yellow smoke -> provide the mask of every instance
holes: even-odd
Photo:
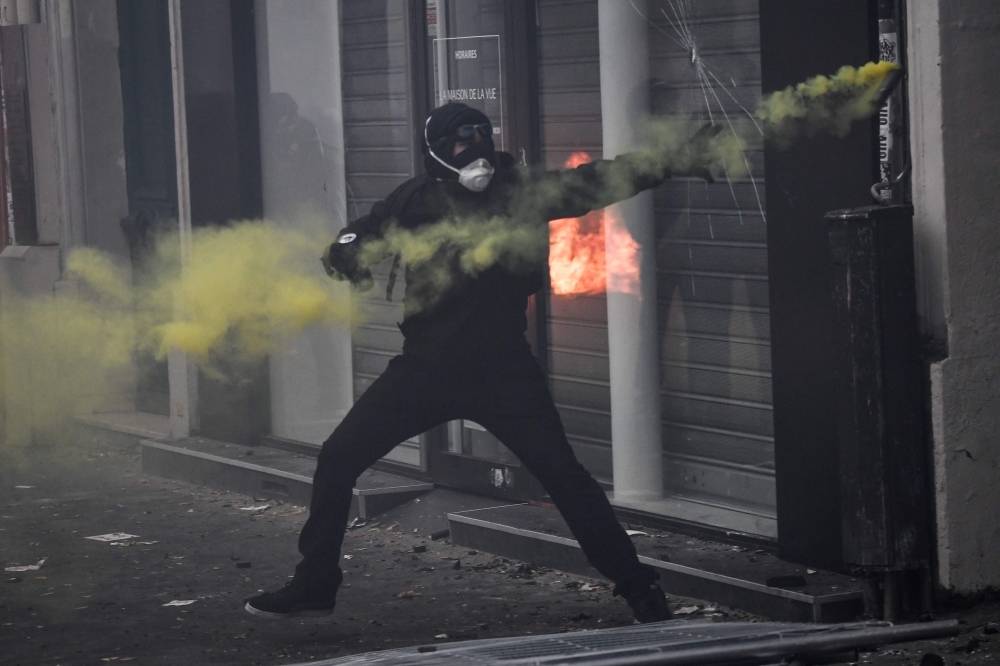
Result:
[[[383,237],[366,241],[362,247],[362,264],[373,265],[390,255],[399,254],[406,265],[421,267],[421,292],[409,292],[408,313],[431,306],[448,291],[457,272],[472,276],[498,264],[516,273],[524,273],[546,265],[549,239],[548,216],[541,212],[559,211],[557,216],[565,217],[563,210],[567,200],[577,196],[599,208],[633,195],[636,178],[656,178],[666,172],[678,175],[711,171],[716,176],[742,177],[747,174],[747,163],[743,156],[746,146],[742,139],[733,132],[717,136],[698,132],[701,126],[689,120],[653,119],[646,123],[644,147],[625,157],[620,169],[609,169],[606,164],[597,166],[603,177],[601,191],[594,191],[592,181],[566,171],[561,179],[526,177],[524,185],[509,201],[509,214],[501,217],[476,217],[452,218],[411,230],[392,224]]]
[[[213,354],[225,354],[229,361],[252,362],[262,359],[274,348],[275,339],[292,335],[313,324],[330,324],[357,319],[350,294],[327,278],[320,268],[318,258],[329,241],[318,233],[305,233],[262,222],[242,222],[225,227],[195,230],[190,263],[177,277],[159,281],[148,295],[149,308],[155,316],[164,305],[171,304],[175,309],[173,316],[153,326],[147,341],[159,359],[174,348],[193,354],[202,364],[210,364]],[[167,266],[177,266],[178,257],[163,253]],[[178,245],[174,243],[169,246],[176,253]]]
[[[646,121],[644,146],[626,157],[625,167],[617,171],[606,170],[602,192],[585,191],[590,183],[575,183],[572,177],[559,181],[530,178],[511,203],[510,217],[486,219],[452,219],[413,230],[391,227],[385,237],[365,243],[363,260],[370,265],[398,252],[408,265],[422,265],[431,289],[419,294],[411,293],[410,309],[427,307],[448,290],[455,267],[472,276],[498,263],[517,271],[544,261],[548,240],[548,226],[538,223],[538,212],[551,210],[567,197],[567,190],[601,203],[598,207],[631,196],[634,179],[664,174],[741,178],[749,174],[745,137],[757,132],[753,118],[727,118],[723,133],[707,132],[691,119],[653,118]],[[897,65],[880,61],[857,68],[845,66],[832,76],[820,76],[766,97],[754,115],[767,139],[784,145],[801,135],[827,131],[843,136],[854,122],[868,118],[876,111],[872,102],[877,91]]]
[[[457,273],[474,276],[498,263],[515,272],[525,272],[544,265],[548,245],[548,226],[530,223],[523,216],[451,219],[414,229],[407,229],[397,226],[390,227],[383,238],[365,243],[363,261],[369,264],[376,263],[386,256],[399,253],[406,265],[421,268],[421,291],[410,291],[407,305],[407,314],[433,306],[451,287]]]
[[[3,303],[3,341],[6,359],[4,380],[8,395],[7,408],[22,412],[30,412],[31,420],[45,428],[58,429],[61,417],[70,412],[84,412],[106,404],[114,407],[127,394],[132,377],[131,361],[135,343],[134,329],[129,316],[130,305],[127,284],[121,270],[107,257],[93,250],[83,249],[74,254],[67,263],[66,278],[79,281],[78,293],[64,293],[44,299]]]
[[[701,137],[697,131],[701,128],[690,120],[659,118],[648,121],[646,129],[647,147],[638,153],[651,169],[666,168],[675,175],[698,175],[704,170],[719,178],[726,174],[732,178],[742,177],[748,174],[744,153],[747,148],[746,142],[742,137],[753,128],[750,123],[737,118],[732,120],[732,130],[727,122],[726,129],[718,135]]]
[[[72,293],[21,303],[4,303],[2,338],[8,352],[6,385],[31,405],[37,424],[55,423],[66,414],[126,406],[134,391],[136,359],[150,355],[162,360],[172,348],[188,352],[208,374],[222,378],[222,369],[260,361],[275,348],[276,342],[314,324],[357,323],[361,317],[348,289],[324,275],[317,262],[331,236],[319,223],[306,232],[258,221],[194,231],[189,263],[181,270],[177,236],[161,237],[139,280],[105,254],[89,249],[76,250],[68,259],[65,279],[80,287]],[[392,228],[384,238],[365,245],[365,257],[371,264],[398,252],[410,266],[422,265],[431,279],[430,288],[411,299],[410,309],[430,306],[450,288],[454,267],[472,276],[498,263],[516,271],[543,265],[548,245],[548,225],[524,223],[568,196],[563,185],[529,183],[511,205],[511,217],[452,220],[414,230]],[[785,144],[799,135],[825,131],[844,134],[853,122],[871,116],[873,95],[896,65],[872,62],[860,68],[845,67],[831,77],[820,76],[765,98],[756,113],[768,138]],[[743,135],[757,129],[738,125],[719,135],[697,134],[698,126],[690,120],[658,119],[648,122],[646,147],[630,156],[621,179],[609,179],[603,192],[589,194],[608,203],[628,195],[633,177],[651,176],[667,170],[676,175],[710,173],[738,177],[746,175]]]
[[[854,122],[868,118],[876,111],[872,103],[876,93],[891,72],[900,68],[897,64],[882,61],[877,63],[869,63],[859,68],[845,66],[832,76],[817,76],[795,86],[774,93],[764,98],[755,116],[762,121],[767,138],[782,146],[788,146],[798,135],[810,135],[823,131],[830,132],[838,136],[845,136]]]
[[[16,392],[15,402],[32,410],[32,422],[43,431],[57,432],[64,416],[102,410],[130,409],[135,387],[137,360],[146,355],[162,360],[171,349],[187,351],[207,375],[217,379],[236,379],[223,374],[262,360],[279,342],[311,325],[354,322],[359,319],[349,291],[326,276],[318,262],[329,233],[297,231],[258,221],[194,231],[189,265],[181,272],[177,235],[159,237],[146,274],[134,285],[130,272],[105,253],[86,248],[73,251],[67,259],[64,287],[54,296],[3,303],[2,334],[6,360],[4,384],[8,392]]]

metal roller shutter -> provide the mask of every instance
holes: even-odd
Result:
[[[745,177],[724,177],[714,184],[678,177],[657,191],[658,285],[662,339],[661,364],[661,395],[666,484],[675,496],[758,517],[757,525],[773,524],[775,513],[766,236],[762,139],[748,111],[756,108],[760,100],[759,10],[757,0],[651,0],[648,4],[653,113],[689,115],[722,124],[747,141]]]
[[[415,174],[413,99],[407,5],[406,0],[342,0],[342,78],[348,217],[354,219],[366,214],[374,204]],[[386,300],[386,285],[392,260],[387,260],[372,271],[377,285],[364,298],[369,317],[353,334],[354,395],[356,400],[385,369],[390,359],[401,352],[403,338],[396,324],[404,318],[401,300],[404,281],[400,273],[392,303]],[[387,457],[397,462],[420,465],[420,454],[416,440],[403,444]]]
[[[760,531],[770,534],[774,528],[774,493],[766,234],[761,140],[746,110],[755,108],[760,98],[758,0],[650,0],[647,5],[654,114],[691,115],[729,125],[730,121],[750,146],[746,154],[751,175],[711,184],[678,177],[656,191],[662,379],[661,383],[665,487],[674,498],[700,505],[699,515],[710,515],[714,511],[750,514],[741,524],[764,526]],[[597,0],[540,0],[539,5],[540,102],[543,152],[548,167],[559,168],[573,152],[584,151],[596,157],[602,153],[597,12]],[[610,407],[605,299],[601,297],[553,297],[551,309],[551,359],[553,391],[573,446],[584,464],[601,480],[611,480]]]
[[[603,155],[602,137],[597,10],[597,0],[540,0],[538,4],[539,102],[543,160],[548,168],[562,168],[572,154],[583,151],[595,159]],[[610,484],[612,476],[611,461],[611,431],[606,298],[602,295],[565,297],[552,294],[550,301],[550,376],[552,391],[569,439],[582,463],[601,481]]]

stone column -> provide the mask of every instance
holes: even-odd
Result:
[[[181,270],[185,271],[190,260],[192,228],[188,152],[188,142],[181,13],[181,0],[168,0],[173,91],[178,210],[179,239],[181,246]],[[170,433],[173,438],[188,437],[198,429],[198,374],[193,362],[184,351],[176,349],[170,351],[167,358],[170,401]],[[175,310],[183,313],[184,303],[174,303]]]
[[[616,262],[608,261],[608,334],[609,338],[614,498],[616,502],[659,500],[663,495],[657,328],[656,249],[652,192],[647,192],[608,208],[605,216],[607,249],[609,258],[625,244],[635,242],[638,273],[623,274]],[[600,67],[604,158],[609,159],[638,147],[641,126],[649,111],[649,87],[648,44],[645,1],[599,0]]]

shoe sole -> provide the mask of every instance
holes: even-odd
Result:
[[[333,614],[333,609],[317,609],[296,611],[288,613],[274,613],[261,610],[254,607],[248,602],[245,607],[246,611],[255,616],[271,620],[284,620],[303,617],[317,618],[329,616]]]

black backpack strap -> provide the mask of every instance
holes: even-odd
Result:
[[[410,180],[391,194],[387,202],[387,217],[400,220],[410,198],[428,181],[428,177],[425,173]],[[401,262],[401,253],[396,252],[388,278],[386,292],[386,300],[391,302],[393,292]]]
[[[390,302],[392,301],[392,296],[398,273],[401,261],[401,253],[397,252],[394,257],[391,269],[388,278],[386,290],[386,300]]]

